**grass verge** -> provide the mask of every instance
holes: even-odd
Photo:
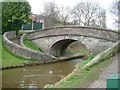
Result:
[[[35,60],[25,59],[21,57],[18,57],[9,52],[3,45],[2,48],[2,66],[9,66],[13,65],[11,66],[19,65],[26,62],[33,62],[37,60]]]
[[[6,66],[10,66],[13,65],[11,66],[19,65],[26,62],[34,62],[37,60],[32,60],[26,59],[19,57],[16,56],[9,52],[4,46],[3,44],[2,46],[2,35],[0,38],[0,51],[1,49],[0,55],[1,59],[0,57],[0,64],[1,62],[3,67]]]
[[[42,52],[44,51],[40,48],[34,43],[30,40],[25,39],[24,42],[25,46],[34,50]]]

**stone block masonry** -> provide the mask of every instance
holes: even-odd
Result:
[[[12,32],[8,32],[4,33],[3,37],[3,41],[4,45],[8,50],[9,51],[15,55],[21,57],[28,59],[38,60],[38,61],[42,62],[47,61],[45,62],[49,61],[48,62],[51,60],[55,60],[56,58],[54,56],[45,54],[41,52],[36,51],[28,48],[24,47],[12,42],[10,39],[15,38],[16,34],[15,36],[15,32],[11,31]]]
[[[111,46],[116,42],[118,41],[118,37],[120,33],[116,31],[105,29],[98,28],[92,27],[87,27],[71,26],[65,26],[63,27],[56,27],[40,30],[32,32],[26,34],[26,38],[32,40],[37,46],[42,48],[45,51],[43,52],[50,54],[51,52],[51,48],[53,53],[59,53],[57,52],[61,51],[61,47],[65,47],[63,46],[71,44],[68,42],[69,43],[64,43],[63,41],[67,42],[69,40],[73,41],[75,40],[80,42],[85,45],[88,49],[88,50],[94,54],[97,54],[107,49]],[[59,46],[60,48],[57,47]]]

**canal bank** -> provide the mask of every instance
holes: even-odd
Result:
[[[120,53],[119,53],[113,57],[112,58],[112,62],[109,66],[105,68],[103,72],[100,74],[98,79],[91,83],[88,87],[89,88],[107,88],[107,82],[108,84],[107,80],[110,76],[118,73],[119,66],[118,65],[119,61],[118,60],[120,57]],[[112,80],[115,80],[113,77]],[[113,86],[112,84],[111,87]],[[116,82],[115,84],[117,84]],[[117,80],[117,79],[116,78],[116,80]]]
[[[88,61],[81,63],[83,64],[77,64],[75,70],[70,74],[66,77],[61,80],[54,85],[47,85],[43,88],[84,88],[88,87],[91,83],[97,79],[98,79],[99,76],[104,69],[112,63],[112,57],[116,55],[116,54],[120,52],[120,45],[119,47],[120,41],[119,41],[116,43],[111,47],[97,55],[96,57],[91,60],[86,60]]]
[[[91,83],[99,78],[99,76],[103,70],[107,67],[112,63],[112,59],[107,59],[109,60],[105,60],[101,62],[100,63],[90,67],[91,68],[89,68],[85,70],[81,71],[81,67],[85,64],[89,62],[89,60],[83,62],[76,65],[76,67],[73,72],[69,74],[69,75],[58,82],[56,84],[52,85],[47,85],[43,88],[84,88],[89,87],[87,86],[91,84]]]

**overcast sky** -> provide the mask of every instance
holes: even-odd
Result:
[[[40,14],[40,12],[42,12],[44,8],[44,3],[47,2],[55,2],[60,8],[62,6],[67,7],[71,7],[71,8],[75,5],[77,5],[75,4],[81,1],[86,1],[84,0],[28,0],[28,1],[30,4],[32,8],[32,12],[35,14]],[[113,21],[114,16],[111,14],[110,10],[112,3],[114,0],[88,0],[90,1],[99,3],[100,6],[105,9],[107,14],[107,19],[106,17],[107,21],[106,19],[107,23],[107,28],[112,28],[110,29],[114,28],[114,23],[113,25],[114,19]]]

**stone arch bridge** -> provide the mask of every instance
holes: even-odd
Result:
[[[63,27],[57,27],[35,31],[27,33],[25,37],[28,39],[32,40],[37,46],[43,49],[45,53],[55,56],[61,56],[63,52],[64,53],[66,48],[72,43],[76,41],[82,42],[80,43],[84,45],[85,45],[87,49],[91,52],[95,54],[97,54],[105,50],[111,46],[116,42],[118,41],[118,36],[120,33],[117,32],[112,30],[98,28],[90,27],[86,27],[70,26],[65,26]]]
[[[91,27],[87,27],[69,26],[66,26],[62,27],[57,27],[45,29],[40,30],[36,31],[31,31],[27,30],[27,33],[23,34],[20,39],[19,42],[19,44],[11,40],[15,38],[16,38],[16,33],[13,31],[4,33],[3,37],[3,41],[4,45],[8,50],[9,51],[15,55],[21,57],[28,59],[38,60],[41,63],[55,62],[61,60],[59,61],[64,60],[66,58],[62,59],[58,56],[62,56],[64,53],[67,47],[72,43],[76,41],[79,41],[81,45],[85,46],[91,53],[96,54],[97,54],[107,49],[113,45],[114,43],[118,41],[118,37],[120,33],[118,32],[106,29],[97,28]],[[25,40],[23,39],[28,39],[35,43],[38,47],[42,48],[44,52],[40,52],[35,50],[33,50],[25,46],[23,41]],[[68,58],[69,60],[69,57]]]

